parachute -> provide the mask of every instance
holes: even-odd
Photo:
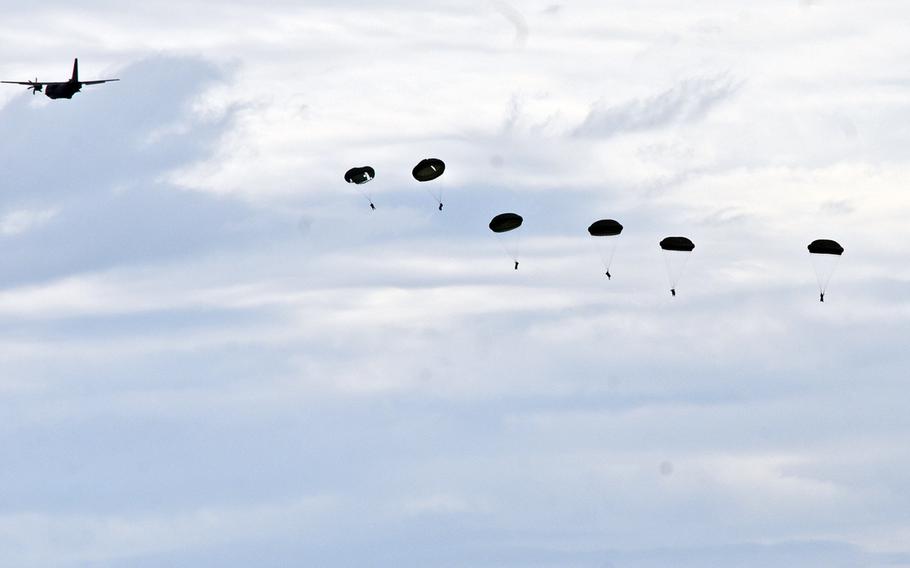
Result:
[[[415,179],[420,182],[424,182],[433,180],[441,176],[445,170],[445,163],[441,160],[436,158],[422,159],[412,170],[412,174]]]
[[[504,249],[509,256],[513,259],[515,271],[519,265],[519,255],[520,233],[507,234],[519,228],[523,224],[523,219],[520,215],[513,213],[503,213],[496,216],[490,221],[489,226],[490,230],[497,234]]]
[[[375,178],[375,169],[369,166],[363,166],[361,167],[355,167],[350,169],[346,172],[344,177],[346,182],[356,184],[360,192],[368,200],[372,210],[376,209],[370,194],[365,188],[359,187]]]
[[[819,296],[820,302],[824,302],[825,294],[831,277],[845,249],[840,244],[833,240],[827,239],[818,239],[809,244],[808,248],[816,274],[819,288]]]
[[[375,169],[369,166],[364,166],[362,167],[355,167],[348,170],[345,174],[345,180],[349,183],[364,184],[372,180],[375,176]]]
[[[685,252],[691,252],[695,247],[694,243],[689,239],[685,237],[666,237],[660,242],[660,246],[664,251]]]
[[[623,231],[623,226],[615,220],[607,219],[597,221],[590,226],[589,225],[588,231],[591,236],[601,237],[612,236],[617,236]]]
[[[496,233],[502,233],[514,230],[521,226],[523,222],[523,218],[519,215],[514,213],[504,213],[496,216],[489,222],[489,228]]]
[[[809,252],[813,254],[822,254],[840,256],[844,253],[844,249],[840,244],[835,241],[827,239],[820,239],[814,241],[808,245]]]
[[[601,257],[606,275],[609,279],[611,278],[610,269],[615,251],[617,241],[616,237],[622,232],[623,226],[615,220],[609,219],[601,219],[589,226],[588,231],[591,236],[598,237],[598,251]]]
[[[412,170],[412,174],[415,179],[420,182],[425,182],[434,180],[441,176],[445,170],[445,165],[442,160],[435,158],[428,158],[420,161]],[[442,188],[437,186],[435,189],[426,188],[439,205],[438,209],[442,212],[443,204]]]
[[[671,287],[671,295],[676,296],[676,286],[684,271],[687,262],[691,253],[695,247],[694,243],[689,239],[685,237],[674,236],[676,237],[667,237],[660,241],[660,246],[664,253],[664,258]]]

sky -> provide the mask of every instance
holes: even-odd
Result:
[[[108,0],[0,2],[0,79],[65,81],[77,56],[82,80],[120,78],[57,102],[8,84],[0,94],[0,566],[263,566],[499,568],[910,567],[910,415],[905,411],[910,307],[906,236],[910,97],[910,5],[900,0],[690,0],[287,2],[150,1],[129,8]],[[836,238],[846,249],[822,304],[806,244],[817,238]],[[658,241],[683,234],[697,244],[672,298]],[[486,224],[505,210],[523,214],[518,272]],[[604,217],[623,223],[608,281],[587,226]],[[426,156],[445,159],[443,211],[409,172]],[[377,211],[342,176],[349,167],[374,166],[370,192]]]

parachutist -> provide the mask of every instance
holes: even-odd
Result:
[[[494,217],[489,224],[489,228],[493,233],[500,234],[516,230],[522,225],[523,219],[520,215],[513,213],[503,213]],[[517,259],[519,255],[518,250],[518,241],[514,236],[507,241],[512,244],[508,246],[506,238],[502,240],[501,243],[506,252],[514,262],[514,269],[518,271],[519,263]]]
[[[370,203],[371,210],[376,210],[376,206],[371,202]]]
[[[819,290],[819,301],[824,303],[825,290],[839,258],[844,253],[844,249],[838,242],[828,239],[818,239],[809,244],[808,250],[812,258],[818,280]]]
[[[608,279],[612,278],[609,270],[610,268],[616,244],[616,237],[621,234],[623,227],[619,222],[611,219],[602,219],[595,222],[589,226],[588,232],[592,237],[596,237],[604,243],[601,246],[601,255],[603,262],[603,268]]]
[[[438,206],[438,210],[441,211],[443,210],[443,203],[440,202]]]
[[[695,245],[691,240],[686,237],[678,236],[673,236],[662,239],[659,244],[661,249],[666,253],[664,257],[667,267],[668,279],[671,286],[671,294],[674,298],[676,295],[675,285],[679,282],[684,267],[689,255],[694,249]]]

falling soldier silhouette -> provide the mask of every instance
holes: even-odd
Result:
[[[376,210],[376,206],[371,202],[370,203],[371,210]]]
[[[808,247],[809,252],[813,259],[830,255],[828,258],[833,257],[831,262],[823,269],[816,265],[816,274],[818,278],[819,290],[819,301],[824,302],[825,294],[828,281],[832,274],[838,258],[844,253],[844,249],[838,242],[828,239],[817,239],[810,243]]]
[[[605,272],[605,273],[608,278],[608,280],[611,280],[611,275],[609,271],[609,270]]]
[[[675,288],[671,288],[671,293],[674,298],[676,296],[676,292]]]
[[[438,210],[441,211],[443,210],[443,204],[441,201],[438,206]]]
[[[514,264],[514,269],[517,270],[518,270],[519,264],[518,260],[517,262],[516,260]]]

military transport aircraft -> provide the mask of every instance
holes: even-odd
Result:
[[[38,82],[36,77],[35,81],[20,82],[12,81],[0,81],[0,83],[26,85],[35,94],[43,91],[48,98],[55,99],[64,98],[71,99],[74,94],[80,91],[83,85],[91,85],[104,83],[114,81],[119,81],[119,79],[96,80],[90,81],[80,81],[78,77],[78,59],[74,60],[72,77],[69,81],[63,82]]]

